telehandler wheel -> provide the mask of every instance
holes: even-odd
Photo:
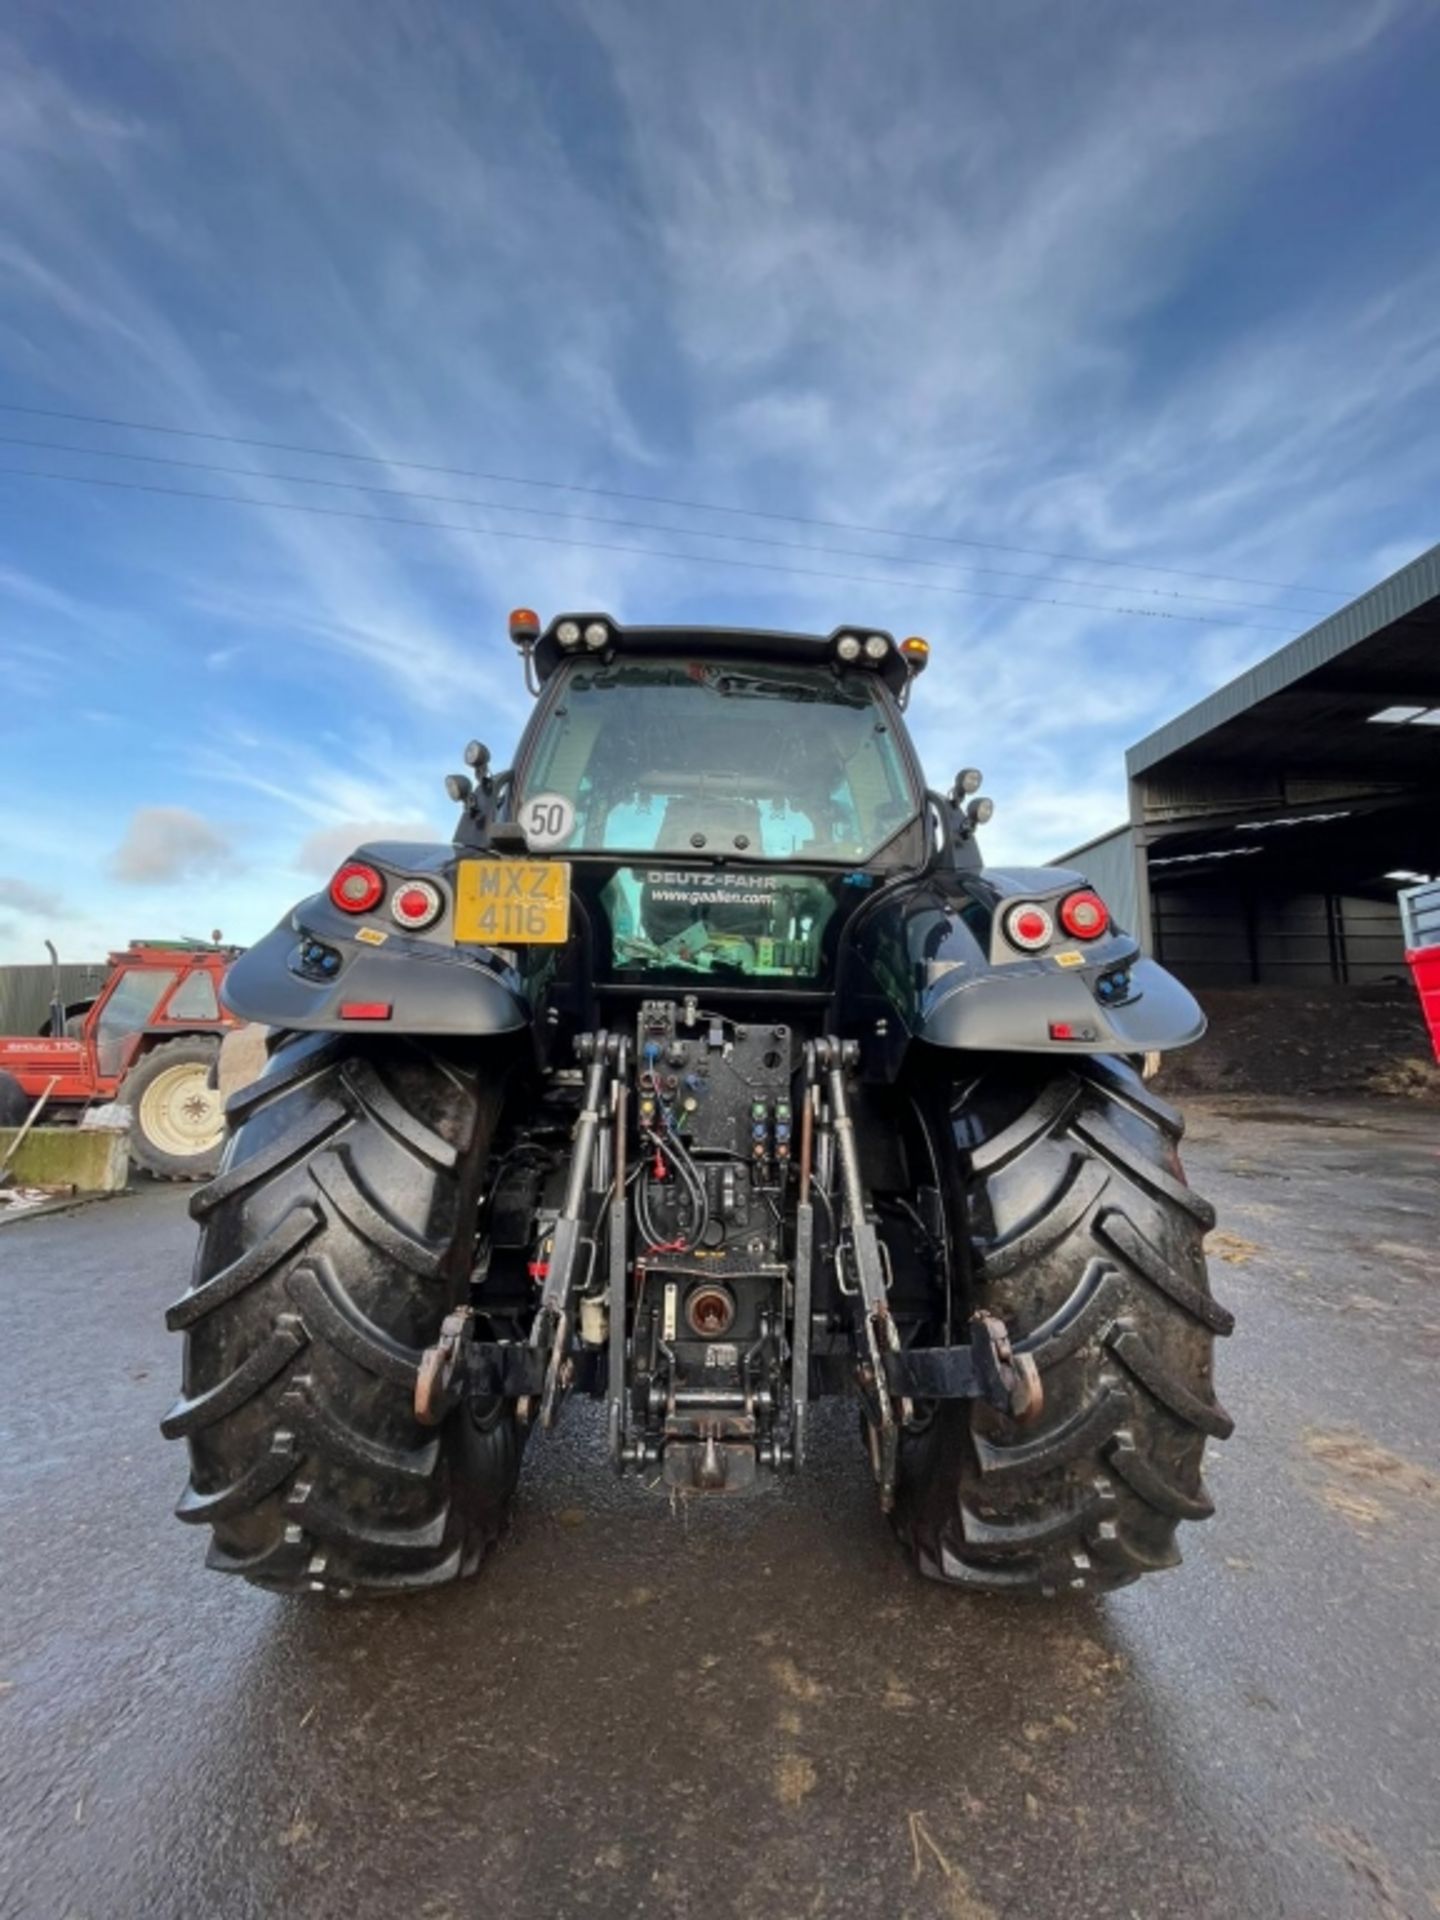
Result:
[[[218,1168],[225,1135],[224,1110],[209,1080],[220,1043],[214,1038],[198,1034],[163,1042],[140,1056],[123,1081],[116,1098],[131,1112],[129,1149],[132,1161],[158,1179],[188,1180],[208,1178]]]
[[[1128,1066],[1107,1057],[1027,1069],[1013,1058],[990,1065],[955,1101],[954,1121],[975,1244],[978,1303],[1002,1316],[1015,1343],[1024,1342],[1039,1366],[1045,1401],[1037,1425],[1024,1428],[980,1402],[936,1403],[931,1419],[903,1437],[894,1522],[923,1573],[979,1591],[1053,1593],[1114,1588],[1179,1561],[1176,1524],[1213,1512],[1200,1472],[1207,1438],[1226,1438],[1234,1425],[1215,1399],[1211,1377],[1213,1338],[1231,1332],[1234,1319],[1210,1295],[1202,1244],[1214,1212],[1185,1182],[1177,1151],[1183,1123]]]
[[[32,1104],[18,1080],[8,1072],[0,1072],[0,1127],[17,1127],[23,1124]]]
[[[280,1592],[384,1593],[434,1586],[473,1572],[504,1524],[519,1469],[520,1442],[508,1401],[483,1410],[462,1403],[437,1430],[419,1426],[412,1411],[418,1362],[469,1285],[477,1203],[502,1092],[435,1046],[396,1040],[279,1034],[265,1075],[232,1096],[226,1109],[232,1130],[221,1173],[190,1202],[202,1233],[191,1290],[170,1309],[166,1323],[186,1334],[183,1395],[161,1424],[166,1435],[189,1440],[192,1479],[176,1511],[181,1519],[213,1527],[208,1565]]]

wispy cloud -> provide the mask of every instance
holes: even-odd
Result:
[[[14,876],[0,875],[0,907],[11,908],[35,915],[62,915],[66,910],[63,902],[56,893]]]
[[[138,809],[112,859],[112,870],[123,884],[138,886],[171,883],[221,871],[233,858],[229,839],[212,823],[188,808],[154,807]]]
[[[0,46],[0,398],[354,452],[364,463],[29,422],[32,437],[508,503],[490,510],[0,448],[0,462],[429,521],[412,527],[0,478],[0,715],[16,775],[48,793],[47,818],[0,825],[7,867],[70,893],[97,886],[82,857],[94,783],[123,811],[179,809],[215,827],[246,859],[232,897],[260,925],[358,822],[448,822],[438,780],[469,733],[506,757],[528,708],[502,627],[510,603],[606,607],[620,617],[829,627],[855,617],[937,642],[912,715],[934,779],[983,760],[1001,806],[988,840],[1005,857],[1052,854],[1122,811],[1122,746],[1275,644],[1330,601],[1224,577],[1360,588],[1433,535],[1440,380],[1433,228],[1421,167],[1386,158],[1389,127],[1424,125],[1433,16],[1400,0],[1191,10],[906,7],[761,4],[662,10],[551,0],[515,13],[440,6],[421,35],[393,0],[336,11],[259,2],[240,12],[160,1],[77,40],[31,15]],[[419,474],[404,459],[1059,552],[985,551]],[[523,507],[589,511],[727,536],[713,541],[526,517]],[[756,571],[586,548],[585,541],[749,559]],[[118,933],[133,909],[114,892],[96,909]],[[739,542],[746,532],[795,542],[795,556]],[[1107,557],[1196,574],[1108,570]],[[85,772],[56,792],[56,756]]]
[[[355,821],[319,829],[307,836],[296,853],[296,866],[308,874],[328,876],[363,843],[390,841],[431,841],[434,837],[433,827],[426,821],[385,822]]]

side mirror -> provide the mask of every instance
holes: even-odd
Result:
[[[962,775],[951,792],[943,795],[932,790],[927,796],[931,809],[931,863],[958,871],[979,871],[983,864],[975,837],[975,829],[993,815],[993,802],[987,797],[962,804],[960,793]]]
[[[465,759],[475,773],[475,780],[464,774],[446,775],[445,786],[448,796],[463,808],[453,843],[479,852],[498,851],[526,852],[527,842],[523,829],[518,824],[497,819],[503,793],[513,776],[510,769],[492,774],[489,749],[480,741],[470,741],[465,750]]]

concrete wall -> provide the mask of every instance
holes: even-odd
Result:
[[[17,1185],[84,1193],[120,1191],[126,1184],[129,1161],[127,1128],[42,1127],[37,1125],[15,1146],[19,1129],[0,1129],[0,1159],[9,1154],[8,1170]]]

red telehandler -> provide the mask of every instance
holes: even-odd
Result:
[[[94,1000],[67,1007],[61,995],[55,949],[50,947],[54,977],[50,1015],[41,1035],[0,1037],[0,1126],[19,1125],[39,1097],[47,1096],[43,1116],[48,1122],[77,1120],[90,1105],[117,1099],[131,1109],[131,1159],[157,1177],[177,1179],[204,1178],[216,1171],[224,1132],[222,1100],[211,1083],[219,1043],[226,1032],[242,1024],[221,1007],[218,991],[223,974],[240,949],[196,942],[137,941],[109,956],[107,978]]]

